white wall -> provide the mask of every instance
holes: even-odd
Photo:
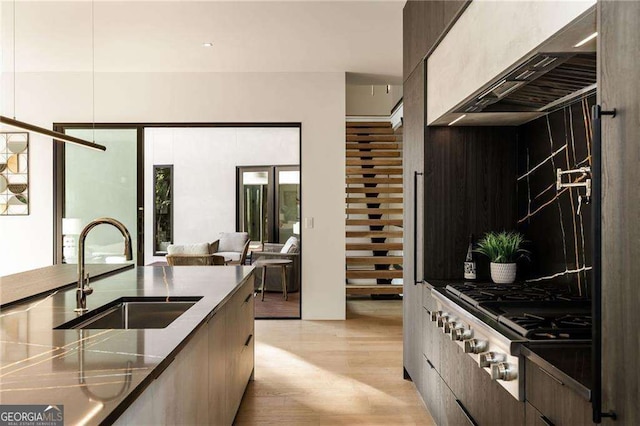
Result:
[[[173,240],[176,244],[183,244],[215,241],[220,232],[231,232],[236,230],[236,167],[258,165],[295,165],[299,163],[299,128],[227,128],[146,128],[145,136],[145,212],[147,212],[145,226],[145,265],[155,261],[163,261],[164,257],[153,257],[153,165],[173,164],[174,229]]]
[[[302,258],[302,317],[306,319],[345,319],[345,227],[344,214],[345,180],[344,136],[345,132],[345,73],[96,73],[95,117],[98,122],[302,122],[301,176],[303,203],[302,217],[314,217],[314,229],[304,229],[304,248]],[[51,264],[53,245],[52,141],[32,134],[30,187],[31,213],[28,217],[0,217],[0,276]],[[92,122],[91,73],[51,72],[47,73],[19,73],[17,80],[17,118],[48,128],[55,122]],[[2,93],[12,92],[12,76],[6,72],[2,76]],[[2,95],[2,114],[12,115],[12,98]]]
[[[428,59],[427,64],[427,120],[429,124],[433,122],[529,53],[536,47],[595,4],[595,0],[506,1],[484,0],[474,0],[468,7]]]
[[[388,94],[386,85],[363,85],[347,84],[346,89],[346,112],[347,116],[389,116],[392,109],[402,97],[403,93],[401,85],[391,85]]]

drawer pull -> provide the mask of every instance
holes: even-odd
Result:
[[[561,380],[557,378],[549,372],[544,369],[540,367],[538,367],[540,370],[541,371],[548,376],[553,380],[562,386],[564,386],[564,384]]]
[[[253,334],[250,334],[246,340],[244,346],[248,346],[250,342],[253,337]]]
[[[435,369],[434,365],[429,361],[431,360],[426,359],[426,361],[430,367],[431,369]]]
[[[547,426],[554,426],[556,425],[547,418],[543,415],[540,415],[540,420]]]
[[[254,293],[250,293],[245,299],[243,303],[244,304],[248,303],[251,298],[253,294]]]
[[[464,406],[460,400],[456,399],[455,401],[463,413],[465,417],[469,423],[470,424],[474,426],[478,426],[477,422],[475,421],[468,411]]]

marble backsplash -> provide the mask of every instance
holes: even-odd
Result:
[[[593,95],[519,127],[518,138],[518,165],[517,184],[518,228],[527,238],[532,255],[530,262],[521,262],[521,278],[533,281],[551,281],[569,283],[575,286],[579,293],[588,294],[591,265],[591,205],[582,204],[578,215],[579,200],[577,196],[585,194],[585,188],[566,188],[556,191],[556,169],[568,170],[591,165],[591,106],[596,102]],[[580,175],[571,175],[574,180]]]

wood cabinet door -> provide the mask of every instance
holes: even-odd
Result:
[[[227,357],[226,353],[227,349],[226,334],[226,306],[223,306],[209,322],[208,326],[209,340],[209,414],[210,424],[215,425],[220,425],[229,424],[230,418],[232,414],[226,404],[226,367]]]
[[[557,426],[591,425],[592,412],[590,403],[565,385],[561,379],[555,377],[549,372],[530,361],[526,360],[525,369],[526,367],[526,396],[528,403],[537,409],[548,421]]]

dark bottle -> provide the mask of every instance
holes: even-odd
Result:
[[[471,234],[469,238],[469,244],[465,262],[464,263],[464,280],[474,280],[477,278],[476,271],[476,264],[473,249],[473,234]]]

